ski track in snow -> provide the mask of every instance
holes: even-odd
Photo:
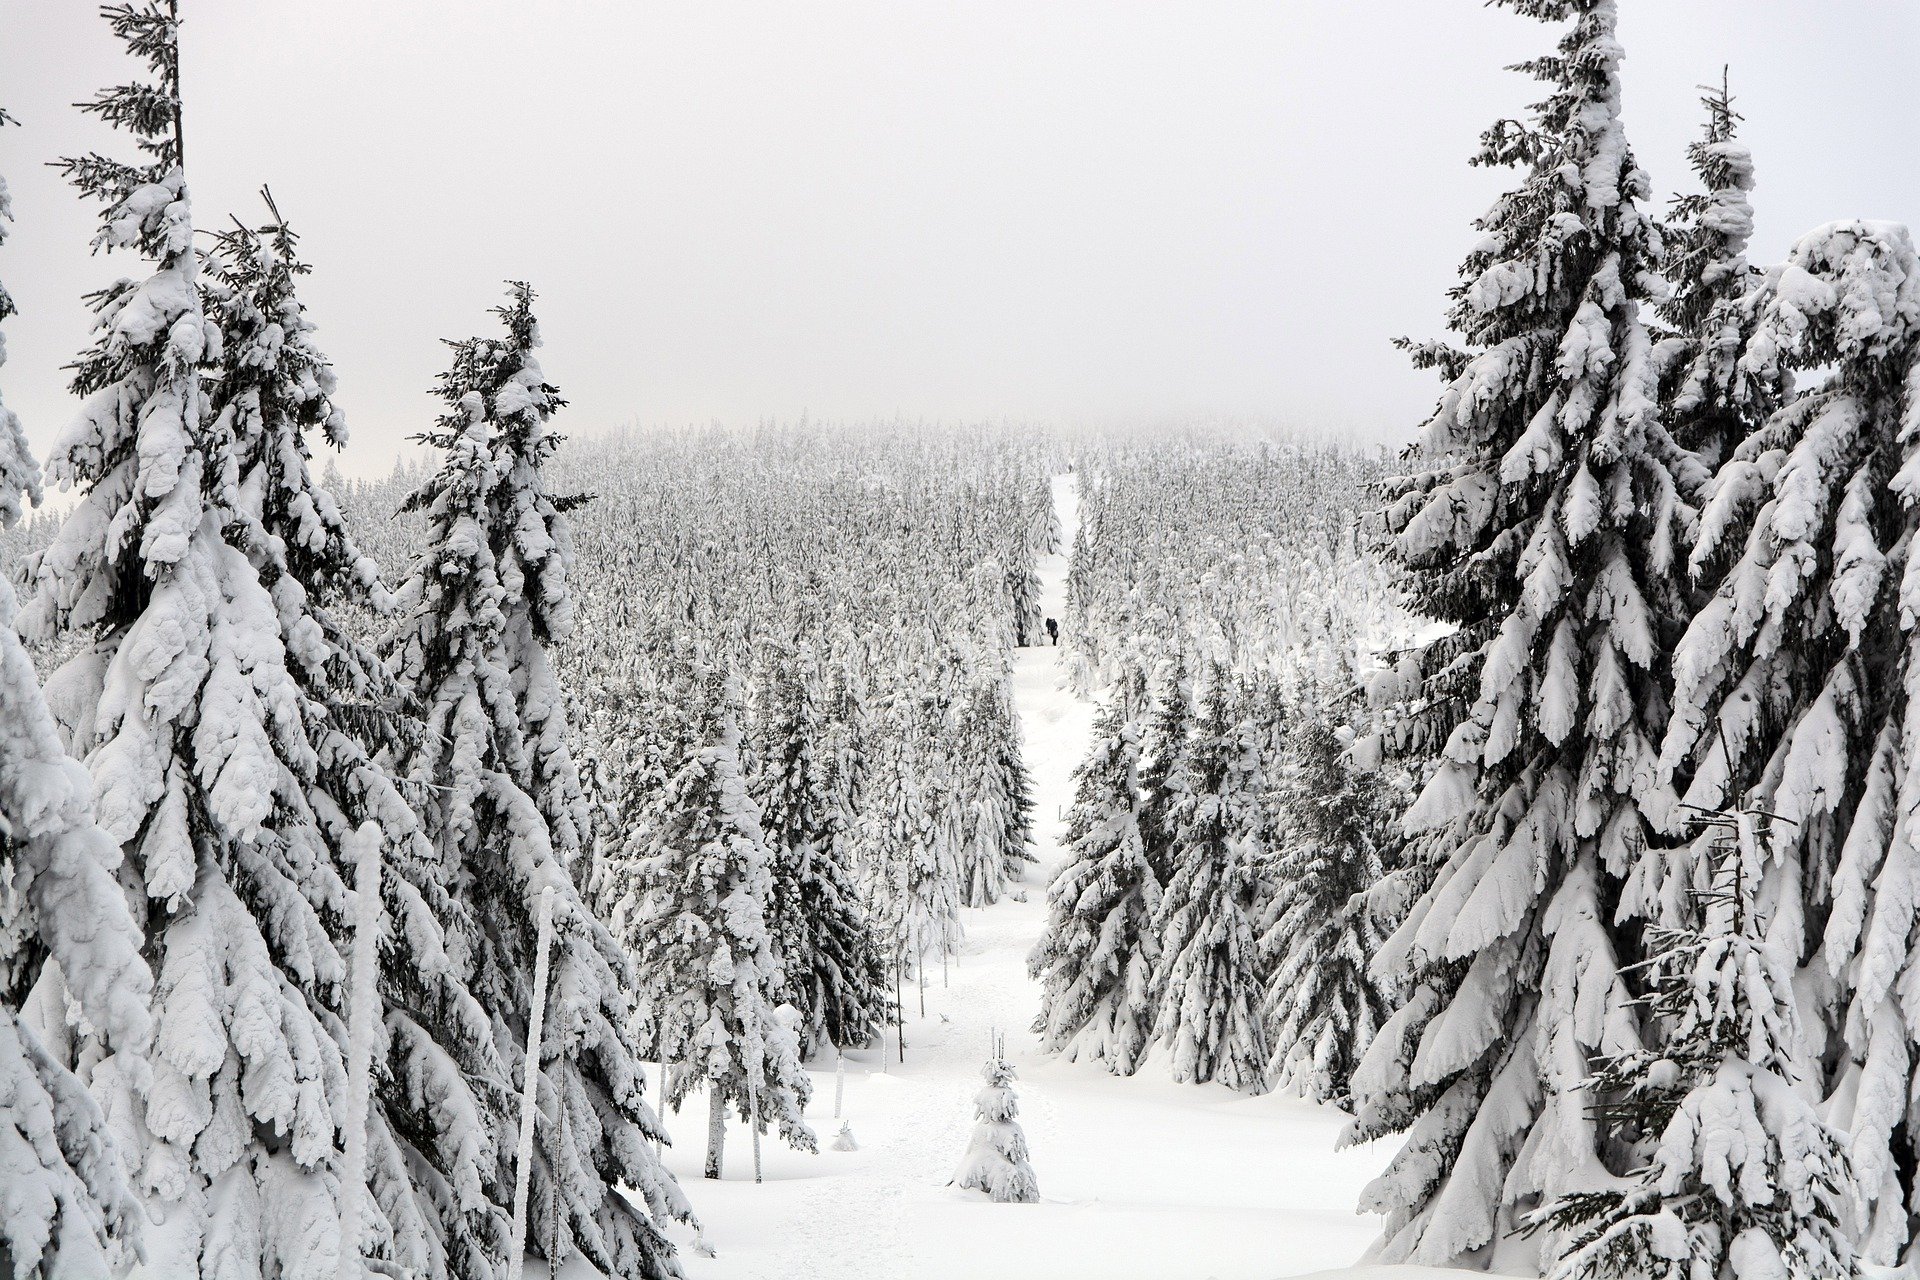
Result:
[[[1029,648],[1015,655],[1015,694],[1034,791],[1038,863],[1012,891],[1028,899],[963,912],[966,939],[945,980],[931,972],[921,1018],[918,992],[907,989],[906,1062],[899,1062],[894,1041],[847,1056],[845,1112],[861,1150],[833,1152],[834,1063],[811,1063],[814,1092],[807,1114],[822,1147],[817,1156],[791,1151],[770,1135],[763,1138],[764,1184],[754,1184],[750,1134],[737,1122],[730,1127],[722,1181],[701,1178],[707,1103],[699,1094],[663,1120],[677,1141],[667,1154],[718,1256],[696,1254],[689,1229],[672,1226],[689,1280],[1248,1280],[1260,1280],[1349,1265],[1372,1239],[1377,1226],[1354,1212],[1359,1190],[1387,1159],[1386,1147],[1334,1153],[1342,1116],[1288,1097],[1243,1098],[1217,1086],[1174,1086],[1156,1059],[1131,1080],[1041,1055],[1028,1028],[1039,1002],[1024,962],[1045,921],[1045,885],[1057,865],[1073,769],[1084,753],[1095,708],[1066,691],[1058,649]],[[1004,1034],[1042,1199],[1038,1205],[1000,1205],[948,1185],[972,1129],[972,1098],[995,1031]],[[1039,563],[1046,615],[1064,617],[1065,556]],[[1078,527],[1076,480],[1068,474],[1053,486],[1068,546]],[[1399,1268],[1341,1274],[1385,1277]]]

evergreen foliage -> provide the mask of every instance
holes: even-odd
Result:
[[[1040,1011],[1033,1026],[1045,1050],[1062,1052],[1070,1061],[1085,1057],[1102,1062],[1117,1075],[1131,1075],[1145,1058],[1155,1019],[1152,978],[1159,940],[1152,926],[1161,896],[1161,883],[1148,861],[1138,813],[1139,729],[1130,711],[1144,703],[1144,680],[1136,670],[1124,679],[1096,718],[1090,750],[1075,770],[1075,796],[1066,831],[1067,857],[1048,889],[1049,918],[1029,958],[1029,969],[1042,986]]]
[[[1798,1086],[1800,1046],[1792,958],[1769,941],[1761,886],[1776,875],[1771,816],[1746,809],[1715,814],[1702,824],[1709,885],[1694,897],[1685,926],[1656,925],[1649,932],[1645,1004],[1665,1033],[1659,1049],[1638,1050],[1603,1062],[1586,1087],[1599,1118],[1645,1159],[1617,1188],[1569,1193],[1538,1212],[1529,1226],[1556,1228],[1568,1244],[1550,1272],[1554,1280],[1690,1280],[1702,1276],[1768,1276],[1821,1280],[1858,1274],[1850,1237],[1861,1205],[1842,1134],[1826,1124]]]
[[[1661,399],[1673,438],[1711,467],[1718,467],[1779,403],[1786,389],[1778,370],[1752,370],[1742,361],[1757,321],[1753,290],[1763,273],[1745,258],[1753,227],[1754,164],[1749,150],[1737,138],[1739,118],[1725,80],[1701,100],[1708,117],[1702,136],[1688,146],[1688,159],[1703,190],[1675,199],[1666,231],[1670,247],[1665,272],[1672,291],[1658,311],[1673,333],[1656,345],[1655,360],[1662,370]]]
[[[654,1028],[654,1055],[669,1070],[665,1099],[676,1108],[692,1092],[705,1088],[714,1118],[705,1165],[708,1178],[721,1176],[724,1127],[719,1121],[729,1106],[751,1125],[774,1125],[792,1146],[813,1152],[817,1142],[802,1117],[811,1088],[793,1037],[774,1015],[774,995],[780,980],[765,914],[772,887],[760,812],[748,793],[741,765],[736,691],[696,657],[677,688],[692,724],[681,755],[672,762],[657,829],[633,874],[617,923],[638,964],[643,1018]]]
[[[1176,1082],[1217,1080],[1232,1088],[1258,1094],[1266,1090],[1267,1044],[1262,1016],[1258,945],[1253,922],[1255,883],[1252,807],[1258,794],[1258,760],[1224,671],[1216,666],[1209,673],[1208,685],[1186,746],[1184,766],[1172,774],[1164,818],[1169,874],[1151,925],[1161,948],[1151,978],[1159,1007],[1153,1035],[1167,1047]]]
[[[637,1047],[629,1036],[628,959],[604,926],[586,910],[570,874],[589,820],[568,747],[565,703],[544,648],[565,638],[573,619],[567,583],[572,557],[565,505],[548,491],[543,466],[558,442],[547,420],[562,403],[539,369],[531,290],[515,283],[500,314],[506,336],[453,342],[453,362],[438,388],[448,410],[422,439],[442,452],[442,462],[408,503],[427,517],[427,544],[396,600],[402,617],[389,640],[389,661],[424,719],[424,731],[404,763],[455,909],[450,946],[468,967],[469,987],[489,1018],[497,1070],[468,1121],[466,1158],[449,1188],[474,1230],[471,1256],[454,1264],[482,1276],[510,1239],[514,1154],[500,1136],[511,1132],[530,1016],[536,906],[543,888],[555,893],[556,933],[540,1074],[544,1077],[531,1180],[535,1248],[580,1255],[609,1276],[654,1278],[678,1274],[660,1221],[691,1214],[654,1150],[661,1132],[645,1102]],[[416,1082],[420,1102],[440,1102],[428,1081]]]
[[[101,826],[123,847],[148,961],[154,970],[152,1083],[80,1043],[71,1050],[127,1152],[138,1153],[133,1187],[166,1223],[168,1264],[206,1275],[234,1266],[293,1275],[333,1273],[342,1236],[335,1164],[344,1097],[340,1012],[346,967],[333,939],[350,901],[330,832],[342,826],[324,786],[346,750],[305,679],[340,656],[306,607],[305,586],[284,569],[293,522],[278,505],[280,480],[304,493],[305,469],[262,463],[259,448],[297,448],[299,426],[231,410],[243,399],[260,410],[277,396],[283,368],[272,360],[242,375],[223,343],[222,312],[207,312],[201,290],[224,297],[195,248],[182,161],[177,12],[171,2],[105,8],[112,30],[147,67],[150,80],[107,90],[86,109],[134,135],[146,161],[134,165],[96,155],[61,162],[72,183],[106,205],[95,249],[133,250],[153,264],[149,274],[92,295],[97,339],[75,366],[74,389],[87,403],[55,447],[48,474],[80,495],[49,546],[30,563],[35,596],[22,620],[26,634],[72,653],[50,684],[50,701],[93,778]],[[408,1177],[383,1194],[378,1234],[389,1253],[425,1250]],[[395,1171],[403,1159],[390,1145],[378,1155]],[[325,390],[308,389],[323,417]]]
[[[1526,121],[1501,121],[1485,132],[1475,164],[1520,168],[1523,177],[1477,224],[1483,236],[1464,262],[1449,321],[1467,348],[1409,460],[1415,470],[1392,487],[1384,527],[1415,609],[1451,628],[1421,650],[1405,740],[1439,758],[1404,824],[1426,835],[1426,864],[1403,876],[1427,887],[1374,963],[1377,975],[1414,975],[1354,1076],[1356,1141],[1404,1131],[1404,1146],[1362,1201],[1388,1218],[1381,1259],[1442,1266],[1503,1240],[1537,1203],[1606,1176],[1601,1140],[1576,1091],[1595,1061],[1641,1047],[1615,934],[1623,881],[1672,801],[1654,782],[1656,745],[1665,727],[1665,651],[1685,616],[1677,572],[1703,467],[1671,441],[1659,417],[1656,368],[1641,305],[1662,297],[1660,233],[1641,206],[1650,192],[1623,134],[1615,0],[1501,0],[1519,14],[1566,25],[1557,53],[1522,64],[1547,90]]]
[[[766,908],[767,924],[781,978],[774,992],[774,1003],[791,1005],[801,1014],[802,1056],[811,1056],[832,1045],[845,1049],[871,1043],[890,1016],[887,971],[847,860],[854,811],[832,776],[826,718],[818,704],[811,654],[784,647],[774,649],[761,686],[759,774],[753,793],[757,797],[770,864],[770,893]]]
[[[998,1050],[981,1071],[987,1083],[975,1097],[976,1126],[955,1181],[961,1188],[984,1191],[995,1203],[1037,1203],[1040,1197],[1023,1130],[1017,1121],[1017,1103],[1012,1084],[1016,1071]]]
[[[122,1161],[135,1154],[119,1150],[100,1108],[56,1050],[70,1032],[65,1005],[71,1002],[123,1071],[144,1084],[151,1031],[152,976],[140,954],[140,937],[115,877],[123,851],[94,821],[91,781],[83,767],[66,755],[27,653],[12,630],[17,604],[10,578],[0,572],[0,904],[6,911],[0,930],[0,1273],[25,1279],[104,1275],[139,1241],[142,1211],[128,1184]],[[26,502],[42,499],[39,468],[28,449],[19,418],[0,400],[0,527],[16,523]],[[37,1031],[24,1005],[45,977],[41,1006],[55,1025]],[[5,180],[0,178],[0,244],[6,240],[11,211]],[[0,283],[0,323],[14,315],[13,301]],[[11,120],[0,110],[0,128]]]
[[[1913,1143],[1903,1124],[1914,1064],[1895,986],[1913,948],[1903,794],[1909,768],[1912,592],[1900,569],[1915,522],[1911,424],[1920,330],[1920,260],[1904,227],[1851,221],[1818,229],[1796,244],[1784,269],[1756,280],[1749,304],[1759,319],[1742,363],[1764,378],[1827,368],[1831,375],[1790,399],[1738,445],[1711,484],[1692,561],[1706,596],[1674,655],[1673,712],[1658,764],[1692,806],[1715,811],[1739,796],[1792,824],[1776,836],[1788,909],[1773,913],[1773,942],[1819,984],[1822,1037],[1840,1051],[1827,1088],[1835,1100],[1829,1117],[1850,1132],[1855,1171],[1874,1211],[1861,1251],[1868,1262],[1891,1263],[1912,1237]],[[1637,887],[1651,914],[1670,919],[1709,873],[1699,841],[1682,841],[1651,864]]]
[[[1327,708],[1317,708],[1288,731],[1282,775],[1274,783],[1276,809],[1265,877],[1270,886],[1260,921],[1271,1080],[1314,1101],[1346,1104],[1353,1068],[1389,1013],[1384,995],[1368,969],[1382,934],[1368,895],[1398,851],[1390,786],[1380,777],[1358,769],[1351,758],[1352,731]]]

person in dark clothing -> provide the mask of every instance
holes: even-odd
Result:
[[[1059,627],[1056,619],[1048,617],[1045,622],[1046,630],[1049,636],[1051,645],[1057,647],[1059,635]]]

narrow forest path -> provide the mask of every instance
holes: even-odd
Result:
[[[740,1125],[729,1132],[725,1179],[712,1183],[700,1177],[706,1110],[703,1097],[665,1119],[676,1142],[667,1157],[702,1220],[713,1259],[686,1249],[691,1233],[676,1227],[689,1280],[1264,1280],[1353,1262],[1375,1229],[1353,1211],[1358,1193],[1387,1152],[1332,1152],[1341,1116],[1289,1098],[1242,1098],[1221,1088],[1174,1086],[1156,1061],[1131,1080],[1041,1056],[1028,1029],[1039,999],[1024,962],[1045,921],[1045,885],[1059,863],[1072,771],[1086,749],[1094,708],[1065,689],[1056,648],[1029,648],[1015,655],[1015,691],[1035,797],[1038,863],[1008,901],[966,913],[963,951],[944,979],[935,973],[920,1017],[918,993],[909,992],[904,1066],[891,1043],[847,1058],[844,1113],[862,1149],[833,1152],[835,1075],[830,1063],[813,1072],[815,1092],[807,1117],[822,1141],[820,1155],[804,1155],[764,1140],[765,1184],[753,1184],[749,1133]],[[1043,1203],[1000,1206],[946,1185],[972,1131],[971,1100],[994,1030],[1005,1034]],[[1053,556],[1039,565],[1046,615],[1064,617],[1065,556]],[[1055,496],[1069,546],[1077,528],[1077,487],[1071,475],[1055,479]]]

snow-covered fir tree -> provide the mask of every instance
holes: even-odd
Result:
[[[1045,644],[1044,613],[1040,601],[1040,583],[1031,553],[1013,559],[1006,571],[1006,589],[1013,613],[1015,644],[1022,647]]]
[[[1388,1015],[1384,996],[1368,969],[1382,936],[1367,897],[1397,846],[1391,790],[1381,778],[1358,769],[1351,758],[1352,734],[1333,706],[1316,707],[1295,722],[1287,736],[1263,878],[1270,887],[1260,921],[1266,986],[1265,1007],[1273,1083],[1316,1101],[1346,1104],[1352,1069]]]
[[[1737,137],[1739,117],[1724,78],[1721,86],[1701,99],[1708,115],[1702,136],[1688,146],[1688,159],[1702,190],[1675,199],[1665,230],[1669,251],[1664,271],[1672,289],[1657,311],[1673,333],[1655,344],[1655,361],[1662,371],[1662,397],[1670,432],[1679,444],[1693,451],[1708,467],[1716,467],[1779,403],[1783,389],[1778,373],[1749,370],[1741,360],[1757,319],[1752,290],[1762,272],[1745,258],[1753,228],[1754,165],[1750,151]]]
[[[767,925],[780,975],[773,999],[799,1010],[803,1057],[819,1052],[830,1044],[846,1049],[871,1042],[889,1018],[890,980],[847,858],[853,810],[844,804],[829,772],[830,758],[821,758],[828,725],[814,691],[815,664],[803,649],[776,646],[763,679],[758,776],[752,790],[758,802],[770,866]]]
[[[1048,919],[1027,963],[1041,986],[1041,1008],[1033,1026],[1045,1050],[1101,1061],[1117,1075],[1132,1075],[1145,1056],[1155,1019],[1152,974],[1159,944],[1152,926],[1162,887],[1147,859],[1138,816],[1139,727],[1129,710],[1144,701],[1144,679],[1134,667],[1113,692],[1095,720],[1089,753],[1075,769],[1075,800],[1067,818],[1067,856],[1048,889]]]
[[[1156,881],[1164,887],[1172,877],[1170,810],[1188,786],[1187,751],[1192,714],[1192,693],[1183,659],[1177,654],[1158,662],[1146,687],[1147,704],[1136,713],[1140,723],[1140,754],[1136,769],[1139,796],[1136,814],[1148,867]],[[1121,686],[1131,696],[1131,686]]]
[[[66,754],[27,653],[12,628],[17,607],[7,565],[0,565],[0,902],[5,922],[0,927],[0,1273],[28,1280],[104,1276],[138,1244],[142,1213],[126,1179],[124,1163],[138,1154],[118,1149],[102,1110],[56,1050],[69,1034],[66,1006],[71,1002],[104,1050],[123,1060],[113,1069],[144,1083],[152,976],[140,954],[141,939],[114,873],[123,859],[120,847],[94,821],[91,781],[83,767]],[[16,523],[26,501],[41,501],[40,474],[18,418],[0,399],[0,527]],[[22,1008],[40,985],[39,1009],[57,1023],[38,1031]],[[7,186],[0,177],[0,244],[5,244],[11,213]],[[4,283],[0,283],[0,324],[16,312]],[[0,367],[5,363],[4,337],[0,335]],[[0,129],[12,121],[0,110]]]
[[[1004,1203],[1037,1203],[1040,1197],[1024,1133],[1017,1119],[1017,1100],[1012,1085],[1016,1072],[998,1048],[981,1071],[987,1083],[974,1097],[976,1124],[966,1152],[953,1181],[963,1189],[984,1191],[992,1201]]]
[[[146,159],[135,165],[97,155],[62,162],[73,184],[106,206],[95,248],[133,250],[153,264],[151,273],[92,295],[98,337],[76,365],[74,389],[87,403],[54,449],[49,475],[80,494],[50,546],[32,562],[34,598],[22,622],[36,640],[69,639],[71,656],[50,683],[50,702],[94,780],[100,823],[122,846],[154,976],[152,1085],[96,1058],[85,1036],[73,1051],[126,1150],[139,1154],[133,1184],[167,1228],[148,1256],[182,1273],[334,1274],[342,1233],[335,1165],[344,1091],[338,1015],[346,968],[330,937],[350,901],[336,865],[287,818],[305,809],[319,760],[294,662],[314,658],[322,639],[299,629],[297,591],[266,580],[249,553],[253,499],[229,418],[215,418],[205,379],[222,352],[220,326],[204,312],[181,154],[178,18],[171,2],[108,7],[103,15],[152,78],[103,92],[87,109],[134,135]]]
[[[973,682],[957,722],[958,781],[963,808],[959,858],[963,904],[976,907],[994,904],[1035,858],[1031,848],[1032,838],[1030,781],[1021,752],[1019,728],[1011,700],[1010,671]]]
[[[695,657],[676,687],[676,697],[690,707],[693,726],[684,755],[673,763],[648,853],[632,871],[631,887],[616,926],[636,956],[643,1016],[653,1028],[656,1056],[669,1071],[665,1097],[676,1108],[692,1093],[705,1089],[710,1104],[705,1176],[721,1177],[728,1111],[753,1125],[776,1127],[786,1141],[800,1150],[815,1151],[816,1139],[802,1117],[812,1086],[798,1059],[798,1043],[773,1014],[779,975],[765,917],[772,886],[760,812],[748,792],[740,763],[737,692],[705,662]]]
[[[1258,941],[1254,926],[1255,856],[1252,837],[1260,767],[1225,670],[1212,667],[1185,753],[1184,780],[1168,806],[1165,821],[1170,872],[1151,924],[1160,949],[1151,980],[1158,1008],[1154,1036],[1167,1047],[1176,1082],[1217,1082],[1252,1094],[1266,1091],[1269,1054],[1262,1015]]]
[[[222,332],[221,356],[206,380],[215,436],[230,450],[235,483],[222,517],[273,604],[307,756],[290,760],[268,826],[286,849],[331,938],[339,938],[356,829],[370,820],[382,828],[387,846],[382,896],[398,925],[382,953],[379,981],[384,1007],[376,1056],[388,1062],[366,1124],[380,1222],[362,1232],[362,1252],[406,1268],[479,1268],[493,1246],[467,1215],[483,1201],[448,1201],[444,1186],[472,1186],[477,1149],[464,1121],[486,1105],[475,1081],[503,1074],[491,1021],[468,987],[465,966],[448,950],[448,935],[473,926],[450,893],[451,880],[386,763],[416,740],[418,728],[397,709],[403,700],[396,682],[349,621],[383,613],[391,602],[371,559],[360,551],[331,491],[311,474],[311,449],[316,438],[338,450],[347,444],[345,417],[331,399],[336,379],[296,290],[309,268],[297,256],[297,238],[268,198],[272,224],[222,233],[207,263],[206,306]],[[346,1024],[344,957],[329,945],[319,959],[340,1038]]]
[[[913,975],[922,983],[928,956],[947,957],[957,950],[960,933],[959,851],[963,830],[960,811],[950,804],[956,792],[944,733],[948,720],[939,698],[895,694],[881,710],[868,763],[867,788],[874,801],[863,834],[874,925],[885,940],[897,978]]]
[[[1695,896],[1686,926],[1655,925],[1649,930],[1645,1003],[1664,1033],[1661,1045],[1604,1061],[1586,1088],[1597,1114],[1642,1160],[1620,1184],[1566,1193],[1539,1211],[1530,1226],[1553,1228],[1567,1243],[1549,1273],[1554,1280],[1697,1280],[1701,1277],[1777,1277],[1783,1280],[1835,1280],[1858,1273],[1850,1236],[1861,1208],[1843,1134],[1827,1125],[1799,1085],[1802,1040],[1793,985],[1794,957],[1770,942],[1760,892],[1774,856],[1772,817],[1747,809],[1718,813],[1703,824],[1709,885]]]
[[[1641,205],[1650,192],[1623,134],[1616,0],[1500,0],[1519,14],[1567,25],[1557,53],[1522,65],[1547,88],[1526,122],[1504,121],[1486,131],[1476,164],[1521,168],[1523,180],[1478,221],[1481,239],[1464,262],[1449,318],[1466,351],[1430,361],[1452,375],[1386,511],[1385,527],[1415,610],[1454,628],[1424,648],[1408,736],[1441,746],[1431,778],[1404,820],[1431,857],[1405,877],[1430,883],[1374,963],[1382,979],[1402,979],[1398,1008],[1354,1073],[1355,1141],[1404,1131],[1405,1144],[1362,1201],[1387,1217],[1381,1260],[1444,1265],[1508,1240],[1520,1214],[1606,1174],[1600,1140],[1577,1087],[1596,1060],[1639,1048],[1639,1028],[1613,932],[1624,878],[1646,843],[1649,806],[1658,820],[1671,804],[1654,782],[1656,745],[1664,727],[1664,653],[1684,614],[1676,569],[1700,464],[1675,446],[1659,420],[1656,371],[1641,305],[1661,296],[1659,232]]]
[[[1671,719],[1659,764],[1691,805],[1716,811],[1737,796],[1790,822],[1774,835],[1779,859],[1768,871],[1769,942],[1797,964],[1826,1025],[1810,1038],[1833,1054],[1828,1118],[1849,1132],[1855,1173],[1873,1211],[1860,1248],[1865,1261],[1891,1265],[1912,1240],[1916,1149],[1905,1118],[1916,1074],[1910,999],[1900,993],[1916,938],[1907,795],[1912,773],[1915,586],[1903,560],[1920,516],[1912,448],[1916,358],[1920,353],[1920,260],[1904,227],[1848,221],[1820,228],[1797,243],[1783,269],[1760,279],[1751,293],[1758,321],[1741,363],[1760,378],[1821,370],[1828,376],[1789,401],[1737,446],[1711,483],[1692,560],[1708,596],[1675,651]],[[1709,873],[1700,842],[1681,842],[1663,855],[1638,887],[1651,915],[1672,918]]]
[[[468,1119],[472,1157],[453,1186],[496,1264],[511,1238],[515,1153],[499,1136],[514,1131],[521,1073],[535,1068],[543,1079],[530,1185],[535,1252],[580,1255],[608,1276],[651,1278],[678,1274],[661,1221],[691,1215],[677,1184],[656,1158],[659,1124],[643,1100],[644,1076],[628,1029],[630,969],[620,946],[581,901],[568,865],[578,855],[584,805],[568,749],[565,701],[544,649],[569,631],[571,546],[563,505],[547,491],[543,467],[558,440],[547,421],[561,402],[539,369],[531,290],[516,283],[499,313],[506,335],[458,341],[438,389],[447,411],[421,439],[443,452],[441,464],[407,504],[426,515],[427,543],[395,601],[401,617],[389,641],[391,664],[424,719],[424,731],[404,757],[407,779],[421,797],[422,816],[457,910],[451,946],[468,965],[470,989],[490,1018],[495,1053],[506,1068],[484,1095],[486,1110]],[[532,990],[537,904],[550,887],[556,904],[551,989],[544,997]],[[525,1062],[530,1011],[538,998],[546,1000],[546,1031],[538,1066]]]
[[[1064,534],[1053,492],[1052,477],[1040,472],[1032,479],[1027,500],[1027,544],[1035,558],[1062,552]]]

